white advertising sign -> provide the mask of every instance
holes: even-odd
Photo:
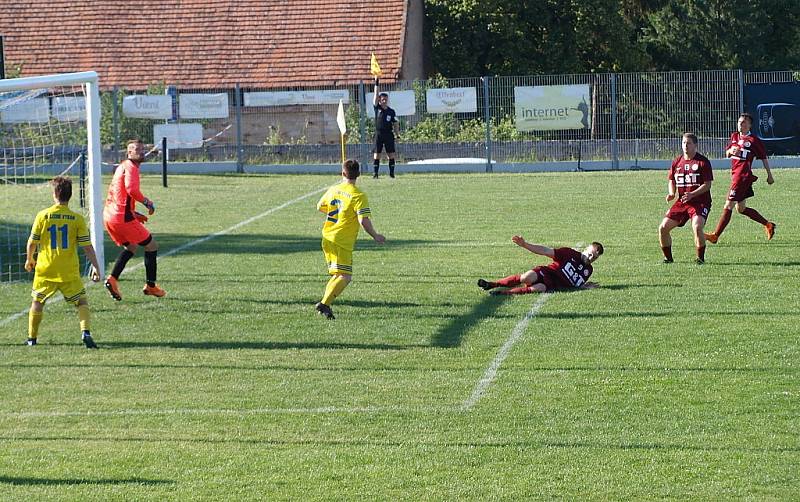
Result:
[[[49,98],[34,98],[28,99],[2,109],[0,112],[0,122],[7,123],[48,123],[50,116]]]
[[[85,98],[81,96],[61,96],[53,98],[51,109],[52,116],[60,121],[85,121],[86,115],[86,105]]]
[[[588,83],[579,85],[563,85],[520,87],[514,87],[516,129],[522,131],[580,129],[590,129],[590,87]]]
[[[216,94],[179,94],[179,118],[184,119],[224,118],[229,116],[228,93],[218,93]]]
[[[123,112],[125,116],[133,118],[164,119],[172,119],[172,97],[168,95],[133,95],[124,97],[123,102]]]
[[[349,104],[349,92],[346,90],[323,90],[319,91],[289,91],[267,92],[244,92],[244,106],[248,107],[265,106],[310,105],[329,104],[337,105],[341,99],[344,104]]]
[[[428,113],[471,113],[477,111],[477,92],[475,88],[471,87],[462,87],[460,88],[452,88],[430,89],[426,90],[426,105]]]
[[[415,115],[416,111],[415,106],[415,95],[414,91],[409,90],[407,91],[397,91],[387,92],[389,99],[388,106],[395,110],[397,116],[404,116]],[[366,95],[367,108],[371,109],[373,101],[374,91]]]
[[[167,145],[168,149],[200,148],[203,144],[203,129],[201,124],[197,123],[186,123],[184,124],[158,124],[154,125],[154,140],[156,144],[161,144],[162,138],[167,137]]]

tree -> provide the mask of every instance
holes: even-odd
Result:
[[[662,70],[730,69],[759,70],[792,69],[800,66],[800,28],[800,4],[793,0],[734,1],[730,0],[670,0],[660,7],[645,14],[640,41],[653,62],[653,69]]]
[[[486,75],[518,75],[552,73],[570,73],[635,70],[646,64],[646,55],[635,43],[638,35],[637,28],[616,0],[596,0],[576,1],[542,0],[537,2],[506,0],[427,0],[428,33],[432,49],[431,59],[435,71],[452,77]]]

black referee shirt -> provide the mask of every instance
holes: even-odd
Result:
[[[393,132],[392,123],[397,122],[395,109],[394,111],[390,106],[384,109],[378,105],[374,105],[375,112],[376,128],[378,133]]]

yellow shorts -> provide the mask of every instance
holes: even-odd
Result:
[[[337,245],[329,240],[322,239],[322,247],[328,267],[328,272],[331,276],[340,274],[347,275],[352,275],[353,268],[352,265],[352,257],[353,251]]]
[[[56,293],[60,291],[64,297],[65,301],[74,305],[77,305],[80,299],[86,295],[85,287],[80,279],[67,282],[56,282],[42,279],[36,276],[34,278],[31,296],[35,300],[43,304]]]

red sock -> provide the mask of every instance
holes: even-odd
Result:
[[[714,233],[718,238],[720,236],[730,221],[732,213],[732,209],[723,209],[722,214],[715,230]]]
[[[516,274],[518,275],[513,275],[500,279],[494,283],[499,286],[508,287],[516,286],[521,284],[521,274]]]
[[[534,288],[527,286],[523,286],[501,291],[493,292],[493,294],[510,295],[516,295],[529,294],[535,292]]]
[[[768,222],[758,211],[752,208],[748,207],[742,212],[742,214],[759,223],[765,226]]]

